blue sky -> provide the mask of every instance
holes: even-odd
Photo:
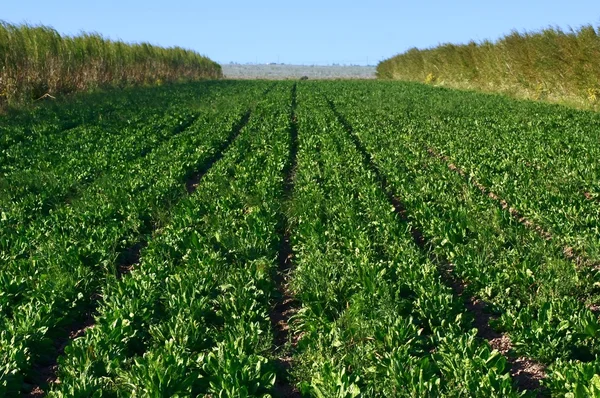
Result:
[[[565,29],[586,24],[600,26],[600,0],[565,0],[439,1],[407,1],[375,0],[356,2],[349,1],[305,0],[301,2],[277,1],[244,1],[234,0],[210,1],[104,0],[100,1],[70,0],[4,0],[0,10],[0,19],[13,23],[25,22],[52,26],[63,34],[76,34],[82,31],[97,32],[111,38],[132,42],[144,41],[163,46],[177,45],[195,50],[221,63],[236,62],[282,62],[294,64],[372,64],[412,47],[429,47],[448,42],[461,43],[471,40],[495,39],[513,30],[535,30],[552,25]]]

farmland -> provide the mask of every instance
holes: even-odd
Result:
[[[316,397],[441,396],[600,396],[600,115],[592,112],[411,83],[372,81],[229,81],[225,79],[84,95],[0,118],[0,396],[312,396]]]

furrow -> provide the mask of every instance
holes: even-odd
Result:
[[[221,159],[228,148],[239,135],[241,131],[248,122],[252,111],[249,109],[234,127],[228,138],[217,150],[214,156],[202,165],[198,165],[196,171],[190,174],[186,180],[185,186],[188,193],[191,194],[195,192],[201,179],[215,163]]]
[[[294,176],[297,166],[298,138],[298,124],[296,116],[296,95],[297,85],[292,86],[292,93],[290,119],[290,144],[289,157],[284,171],[285,179],[283,185],[282,219],[277,232],[281,235],[278,253],[278,267],[275,271],[274,278],[278,295],[274,305],[269,314],[274,332],[274,341],[273,351],[278,369],[281,374],[274,387],[276,395],[283,397],[300,397],[300,393],[289,381],[289,372],[292,365],[292,352],[295,346],[294,342],[290,342],[290,318],[297,310],[297,304],[289,288],[289,276],[293,266],[294,253],[290,241],[290,224],[286,212],[293,197],[294,185]]]

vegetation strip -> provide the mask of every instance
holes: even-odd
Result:
[[[552,240],[552,235],[540,226],[527,219],[516,209],[512,207],[503,199],[483,185],[478,181],[472,177],[468,176],[466,172],[452,163],[449,157],[440,154],[431,148],[427,148],[427,152],[433,157],[441,160],[446,163],[448,168],[454,172],[455,172],[479,189],[483,194],[498,202],[502,209],[506,210],[518,221],[527,227],[532,229],[539,233],[544,239]],[[574,258],[571,255],[570,258]]]
[[[355,133],[352,127],[344,117],[337,110],[334,103],[328,98],[326,98],[328,104],[338,120],[349,135],[357,149],[361,154],[369,169],[375,174],[378,181],[380,182],[382,191],[387,195],[389,201],[392,205],[396,214],[400,217],[401,220],[409,225],[410,232],[416,245],[423,250],[427,250],[428,244],[421,231],[411,224],[406,214],[407,210],[405,206],[398,197],[394,195],[385,177],[374,162],[372,156],[367,150]]]
[[[529,358],[522,357],[516,358],[507,355],[511,347],[510,337],[506,334],[499,334],[493,331],[489,324],[490,316],[482,311],[486,304],[474,297],[465,297],[465,308],[474,316],[474,325],[478,331],[478,336],[486,340],[492,347],[500,352],[506,359],[511,368],[510,371],[520,391],[540,390],[540,380],[547,376],[544,371],[545,366]],[[423,233],[412,224],[407,216],[407,209],[400,199],[393,194],[385,177],[374,162],[352,127],[343,116],[337,111],[333,102],[328,99],[329,105],[350,136],[369,168],[376,176],[394,209],[402,221],[408,224],[415,244],[429,257],[432,263],[436,264],[445,281],[452,289],[457,296],[462,297],[464,290],[464,282],[460,281],[452,272],[452,265],[446,260],[442,260],[430,249],[431,243],[424,237]]]
[[[468,89],[477,89],[493,92],[500,92],[518,97],[564,103],[584,108],[598,109],[600,98],[600,70],[597,66],[599,54],[597,50],[600,40],[600,27],[587,25],[566,31],[554,27],[532,32],[519,32],[513,31],[495,41],[485,40],[481,42],[470,41],[466,44],[444,44],[428,49],[412,49],[380,62],[377,66],[377,74],[378,78],[408,80]]]
[[[299,163],[296,183],[299,187],[294,206],[294,243],[297,253],[292,286],[302,307],[292,324],[299,338],[295,370],[302,393],[311,396],[429,396],[486,395],[517,396],[501,355],[476,338],[460,302],[440,280],[437,269],[414,243],[408,227],[393,211],[381,185],[324,98],[307,87],[299,102],[300,140]]]
[[[114,287],[100,311],[98,325],[81,339],[75,340],[60,364],[61,384],[55,385],[54,394],[88,395],[100,390],[120,394],[193,395],[223,393],[231,396],[264,394],[272,389],[276,379],[273,363],[264,356],[270,351],[272,340],[268,311],[274,286],[271,277],[277,252],[276,229],[283,168],[289,150],[288,129],[282,129],[290,113],[282,103],[284,86],[258,105],[245,128],[223,157],[202,179],[197,190],[173,209],[171,221],[148,244],[139,267]],[[115,331],[111,324],[121,318],[122,311],[128,313],[128,322]],[[147,379],[145,375],[158,371],[167,364],[160,379]],[[95,364],[85,375],[78,371],[84,363]],[[222,175],[232,175],[232,180],[223,182]]]
[[[231,133],[225,142],[221,146],[217,148],[215,155],[212,157],[205,163],[198,165],[198,169],[188,177],[185,184],[188,194],[193,194],[197,189],[198,185],[202,178],[215,163],[221,159],[226,151],[239,135],[242,130],[247,124],[250,118],[252,111],[250,108],[232,129]]]
[[[45,98],[53,98],[58,95],[110,86],[142,85],[184,80],[215,79],[222,77],[221,66],[209,59],[193,51],[177,47],[163,48],[146,43],[132,44],[107,39],[98,34],[84,34],[74,37],[62,36],[52,28],[42,26],[18,25],[1,22],[0,27],[0,45],[4,50],[4,55],[0,61],[0,109]]]
[[[190,94],[199,97],[206,97],[204,93],[196,95],[196,91],[205,87],[193,85],[172,97],[166,109],[162,109],[163,97],[172,91],[154,93],[158,103],[155,108],[142,106],[141,111],[133,118],[129,113],[130,101],[122,99],[116,103],[126,109],[121,113],[117,112],[101,121],[90,124],[53,138],[38,132],[32,135],[26,144],[21,145],[10,154],[0,184],[0,206],[3,211],[0,233],[0,256],[27,258],[33,253],[27,247],[35,247],[51,233],[55,223],[46,221],[56,215],[69,212],[68,208],[98,193],[98,189],[113,179],[126,177],[130,179],[129,170],[144,162],[146,157],[153,158],[152,151],[163,148],[179,140],[182,133],[189,134],[186,129],[199,115],[196,110],[189,109]],[[104,104],[100,101],[98,112],[105,113]],[[214,87],[214,93],[222,92],[222,88]],[[146,101],[140,100],[138,105],[144,105]],[[93,111],[89,108],[82,116]],[[91,116],[84,116],[88,119],[96,119]]]
[[[459,167],[507,202],[524,216],[550,233],[564,247],[571,248],[575,254],[591,260],[591,264],[600,264],[600,235],[596,232],[600,226],[600,206],[581,195],[582,191],[598,192],[598,163],[596,159],[600,156],[597,129],[585,126],[597,125],[600,114],[573,110],[528,102],[510,102],[502,97],[472,98],[455,93],[433,93],[429,98],[428,108],[414,107],[414,122],[408,122],[411,127],[419,129],[423,133],[413,136],[415,140],[443,155],[448,156],[453,164]],[[479,107],[468,110],[467,103],[471,101],[481,101]]]
[[[46,216],[58,207],[63,206],[77,199],[94,181],[117,171],[124,165],[146,156],[163,142],[174,137],[192,124],[196,116],[187,114],[180,118],[176,116],[165,114],[158,118],[152,118],[147,122],[133,128],[116,123],[95,128],[82,128],[71,132],[73,136],[85,137],[72,148],[56,148],[56,152],[47,158],[29,159],[30,164],[22,166],[15,164],[10,165],[13,170],[6,171],[4,183],[9,185],[0,198],[6,205],[6,217],[14,224],[34,221],[38,218]],[[123,128],[131,128],[133,134],[123,134]]]
[[[194,100],[200,102],[206,97],[210,97],[213,91],[222,89],[224,82],[212,81],[160,86],[138,87],[80,95],[67,101],[46,104],[31,109],[17,110],[3,117],[1,115],[0,140],[0,166],[2,170],[16,163],[22,167],[30,164],[32,160],[52,154],[56,151],[74,146],[81,142],[81,135],[72,136],[73,131],[96,127],[110,127],[114,124],[119,124],[123,128],[145,122],[156,122],[147,116],[189,106],[189,95],[192,91],[195,96]],[[11,168],[18,171],[18,166]]]
[[[98,179],[112,171],[101,168],[90,173],[88,177],[83,181],[76,181],[72,185],[67,187],[65,191],[54,196],[43,198],[40,204],[43,210],[43,214],[34,214],[30,221],[35,221],[36,217],[47,215],[58,207],[68,204],[75,200],[82,195],[84,190]],[[191,115],[185,120],[183,120],[171,130],[171,134],[160,138],[151,144],[153,145],[142,150],[142,151],[127,157],[127,158],[120,160],[124,162],[129,162],[144,158],[161,145],[164,141],[168,140],[185,131],[192,125],[199,115]]]
[[[196,190],[201,180],[214,164],[219,161],[227,150],[239,135],[241,131],[248,122],[252,112],[249,108],[246,112],[232,129],[231,133],[227,139],[216,149],[216,153],[204,163],[197,165],[197,169],[186,178],[185,185],[187,193],[192,195]],[[122,260],[119,261],[118,274],[119,278],[130,272],[136,264],[139,264],[141,251],[147,246],[148,242],[146,239],[143,239],[128,249],[121,253]],[[142,236],[151,235],[155,232],[154,228],[152,231],[148,231]]]

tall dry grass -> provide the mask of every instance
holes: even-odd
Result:
[[[444,44],[434,48],[420,50],[414,48],[379,63],[377,67],[378,78],[418,81],[441,84],[462,88],[470,88],[502,92],[521,97],[571,103],[585,107],[598,107],[600,100],[600,30],[589,25],[574,30],[564,31],[559,28],[550,28],[535,32],[522,33],[514,31],[494,42],[486,41],[458,45]]]
[[[98,34],[85,33],[74,37],[62,36],[54,29],[46,26],[16,25],[0,21],[0,107],[34,100],[46,94],[55,95],[107,86],[125,86],[185,80],[192,80],[222,77],[221,66],[206,57],[195,52],[177,47],[165,48],[144,43],[132,44],[107,39]]]

